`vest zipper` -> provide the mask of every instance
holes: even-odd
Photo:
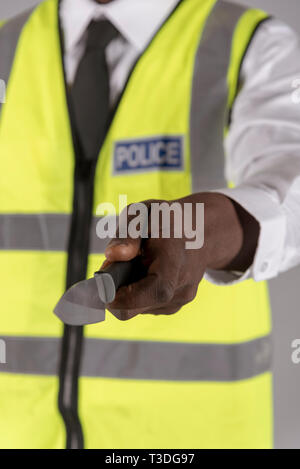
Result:
[[[81,280],[85,279],[87,270],[89,247],[90,231],[92,216],[94,181],[96,162],[82,161],[77,155],[74,182],[74,192],[73,211],[70,236],[69,241],[67,275],[67,288]],[[84,445],[84,441],[82,429],[78,413],[78,386],[83,345],[83,327],[71,326],[65,326],[62,344],[62,351],[59,377],[60,381],[59,398],[59,409],[64,420],[66,428],[67,440],[66,449],[83,449]]]

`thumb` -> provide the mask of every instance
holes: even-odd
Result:
[[[140,254],[141,244],[141,238],[136,239],[128,238],[124,239],[114,239],[110,241],[105,250],[105,254],[107,261],[112,262],[123,261],[127,261],[131,260],[136,257]]]

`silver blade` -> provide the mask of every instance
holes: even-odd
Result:
[[[105,304],[100,300],[97,285],[95,279],[91,278],[80,282],[72,286],[62,297],[56,306],[54,312],[65,324],[79,326],[97,323],[105,320]]]

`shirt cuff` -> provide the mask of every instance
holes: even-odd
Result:
[[[207,270],[205,274],[205,279],[214,284],[221,285],[230,285],[239,283],[249,278],[259,281],[267,280],[277,276],[280,270],[280,266],[283,255],[286,232],[286,219],[279,203],[274,201],[270,194],[266,193],[266,190],[252,186],[242,186],[232,189],[224,189],[213,191],[224,195],[232,199],[240,205],[258,221],[260,225],[260,231],[257,248],[254,258],[253,263],[246,272],[238,272]]]

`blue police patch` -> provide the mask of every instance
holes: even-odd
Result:
[[[122,141],[115,142],[113,164],[113,174],[118,175],[129,173],[163,170],[172,171],[178,171],[183,170],[184,166],[183,157],[183,136],[164,136],[160,137],[155,137]]]

